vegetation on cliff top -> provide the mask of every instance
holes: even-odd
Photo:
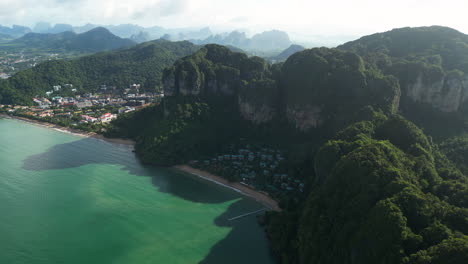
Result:
[[[371,105],[388,113],[393,113],[397,112],[400,95],[400,89],[397,80],[390,76],[386,76],[377,71],[367,68],[362,58],[354,53],[335,49],[321,48],[316,48],[295,53],[283,64],[279,81],[286,107],[293,110],[311,106],[319,109],[321,118],[325,121],[346,123],[354,112],[365,106]]]
[[[334,138],[322,146],[315,159],[315,178],[311,179],[316,184],[302,209],[292,213],[296,217],[276,216],[271,218],[268,227],[276,252],[280,252],[285,263],[446,263],[448,256],[455,263],[464,263],[468,258],[468,200],[466,196],[468,184],[468,178],[464,175],[438,151],[415,125],[398,116],[386,119],[381,116],[375,120],[358,122],[337,134]]]
[[[241,88],[247,86],[249,82],[262,80],[271,78],[270,67],[267,62],[258,57],[249,57],[243,53],[233,52],[228,48],[214,44],[210,44],[202,48],[197,52],[191,56],[178,60],[173,66],[164,71],[163,81],[165,84],[165,91],[170,95],[195,95],[205,97],[212,95],[237,95]]]
[[[349,50],[367,58],[373,58],[382,65],[389,62],[388,58],[397,58],[405,60],[425,60],[431,64],[439,64],[446,69],[451,70],[458,69],[464,71],[468,70],[468,36],[456,30],[450,28],[437,26],[432,27],[404,28],[395,29],[387,32],[375,34],[363,37],[355,41],[348,42],[338,47],[340,49]],[[380,60],[377,55],[380,55]]]

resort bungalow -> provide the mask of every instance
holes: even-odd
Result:
[[[81,119],[82,117],[83,121],[89,122],[87,123],[93,123],[97,121],[97,118],[89,116],[90,115],[81,115]]]
[[[100,119],[102,123],[106,123],[111,121],[116,118],[116,115],[114,115],[110,113],[107,113],[103,114],[100,118]]]

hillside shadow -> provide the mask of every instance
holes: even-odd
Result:
[[[143,176],[152,178],[152,183],[160,192],[168,193],[189,201],[200,203],[221,203],[232,200],[237,199],[239,195],[229,192],[212,192],[213,187],[200,179],[186,175],[173,169],[155,167],[142,165],[132,151],[133,147],[126,145],[120,145],[93,138],[84,138],[79,140],[67,143],[54,145],[42,153],[32,155],[23,160],[23,169],[31,171],[61,170],[95,164],[107,164],[118,165],[123,170],[135,176]]]
[[[161,192],[167,193],[195,203],[215,204],[236,200],[224,213],[215,219],[214,224],[220,227],[228,227],[233,228],[227,237],[216,244],[201,263],[205,264],[218,263],[262,263],[262,261],[251,262],[252,255],[258,255],[258,249],[255,245],[265,245],[264,238],[265,234],[257,226],[255,215],[234,221],[228,221],[228,218],[246,213],[244,208],[261,208],[261,205],[257,204],[250,199],[244,197],[240,198],[238,193],[226,191],[224,187],[206,181],[194,176],[173,169],[145,166],[141,164],[132,151],[133,147],[126,145],[120,145],[93,138],[84,138],[79,140],[67,143],[55,145],[44,152],[27,157],[23,162],[23,169],[31,171],[61,170],[95,164],[107,164],[118,165],[121,169],[135,176],[151,177],[152,184]],[[240,244],[243,252],[237,251]],[[252,248],[246,248],[246,245],[252,245]]]
[[[258,225],[255,214],[246,217],[230,221],[228,219],[248,212],[245,211],[245,203],[251,202],[246,199],[242,199],[231,205],[227,211],[215,219],[215,225],[222,227],[228,227],[232,228],[229,234],[222,240],[212,247],[209,253],[199,264],[217,264],[221,263],[226,264],[253,263],[275,263],[269,248],[265,246],[266,235],[264,231],[256,226]],[[257,210],[263,208],[259,204]]]

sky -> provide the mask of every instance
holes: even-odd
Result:
[[[5,25],[17,24],[31,26],[40,21],[55,23],[66,23],[78,26],[88,23],[105,25],[112,24],[137,24],[143,26],[161,26],[167,28],[198,27],[208,26],[215,31],[222,31],[240,29],[253,33],[266,30],[277,29],[286,31],[297,38],[307,39],[316,36],[360,36],[407,26],[421,26],[440,25],[452,27],[468,34],[468,20],[466,16],[468,9],[468,1],[464,0],[328,0],[173,0],[12,0],[0,0],[0,24]]]

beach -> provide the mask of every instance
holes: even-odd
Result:
[[[69,133],[77,136],[84,137],[90,137],[106,141],[112,143],[126,145],[135,145],[134,141],[130,139],[114,138],[108,138],[103,136],[103,135],[92,132],[87,132],[80,130],[49,123],[17,116],[8,115],[4,114],[0,114],[0,117],[9,118],[18,120],[30,123],[36,125],[56,130],[65,133]]]
[[[109,143],[101,140],[79,137],[16,119],[0,118],[0,197],[2,198],[0,215],[0,241],[5,242],[0,255],[0,263],[27,263],[28,264],[70,263],[70,264],[85,264],[120,263],[120,264],[133,264],[134,263],[225,263],[273,264],[263,226],[260,225],[253,213],[251,217],[244,217],[241,221],[229,221],[230,217],[239,216],[265,207],[251,199],[200,178],[171,169],[151,167],[142,163],[131,150],[133,147]],[[227,263],[224,258],[235,259]],[[13,244],[7,242],[15,238]]]
[[[187,165],[178,165],[173,167],[178,170],[218,184],[231,189],[251,198],[262,204],[272,211],[281,211],[277,201],[275,200],[267,194],[256,190],[250,187],[237,182],[231,182],[219,176],[192,167]],[[67,127],[64,127],[57,125],[30,119],[23,117],[13,116],[2,114],[0,117],[15,119],[36,125],[56,130],[64,133],[68,133],[82,137],[90,137],[106,141],[111,143],[127,145],[135,145],[134,141],[129,139],[115,138],[107,138],[102,135],[92,132],[87,132]]]
[[[219,176],[217,176],[208,172],[197,169],[192,167],[188,165],[178,165],[173,167],[178,170],[194,175],[201,178],[215,183],[234,190],[240,193],[253,199],[262,204],[271,210],[280,212],[281,208],[279,207],[278,202],[268,195],[237,182],[231,182]]]

